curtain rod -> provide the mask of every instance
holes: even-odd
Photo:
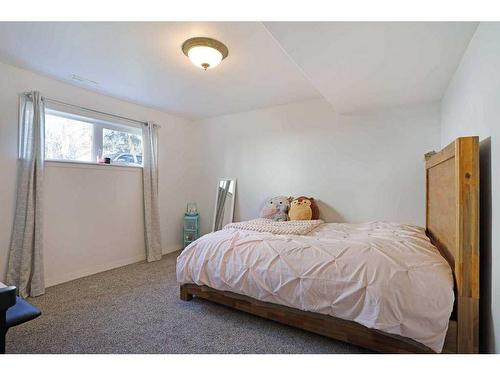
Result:
[[[142,121],[126,117],[105,112],[92,109],[77,105],[72,104],[42,96],[42,100],[65,106],[76,108],[82,110],[99,114],[112,117],[117,118],[128,121],[137,123],[142,125],[143,124],[149,124],[145,121]],[[29,96],[31,96],[31,92],[25,92],[24,95]],[[156,124],[153,124],[159,128],[160,128],[160,126]]]

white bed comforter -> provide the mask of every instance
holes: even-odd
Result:
[[[322,224],[306,235],[283,235],[234,229],[226,229],[203,236],[185,249],[177,259],[177,279],[180,284],[193,283],[248,296],[260,300],[355,321],[367,327],[411,338],[438,352],[442,350],[454,299],[452,272],[448,264],[419,227],[383,222],[373,222],[361,224]]]

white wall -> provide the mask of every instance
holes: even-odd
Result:
[[[479,135],[481,143],[481,182],[481,219],[480,223],[481,279],[480,319],[481,323],[481,350],[500,353],[500,233],[498,229],[500,224],[500,175],[499,171],[500,165],[499,141],[500,131],[500,23],[481,23],[476,31],[450,84],[442,101],[442,145],[444,146],[458,136]]]
[[[44,261],[47,286],[73,279],[144,259],[144,237],[142,233],[143,224],[142,203],[142,176],[141,169],[132,167],[121,167],[85,166],[61,163],[47,163],[45,176],[44,229]]]
[[[142,177],[140,169],[129,167],[78,166],[47,163],[45,185],[45,219],[44,248],[46,280],[49,285],[144,259],[143,215],[142,208]],[[192,199],[191,189],[194,177],[191,147],[193,128],[189,121],[162,112],[133,104],[50,79],[28,71],[0,63],[0,280],[4,278],[15,204],[18,116],[18,94],[30,90],[38,90],[48,97],[106,112],[143,120],[152,120],[162,125],[159,142],[160,185],[160,208],[163,248],[164,252],[174,251],[182,247],[181,225],[186,202]]]
[[[424,152],[440,148],[439,103],[432,103],[347,116],[336,114],[326,101],[319,99],[202,120],[195,123],[201,146],[199,192],[196,198],[200,207],[203,233],[209,230],[215,196],[216,178],[221,177],[236,177],[237,181],[236,220],[256,218],[266,196],[279,194],[312,196],[320,200],[321,216],[328,221],[340,221],[357,222],[373,220],[391,220],[424,225],[425,213]]]

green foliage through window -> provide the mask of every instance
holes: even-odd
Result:
[[[103,128],[103,155],[106,157],[116,154],[121,153],[128,153],[134,155],[142,155],[142,137],[136,134],[131,133],[127,132],[114,130]]]

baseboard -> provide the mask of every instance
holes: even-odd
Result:
[[[145,254],[138,254],[138,255],[131,257],[110,262],[92,267],[61,275],[53,276],[55,277],[46,278],[45,282],[45,286],[48,287],[53,286],[102,272],[121,267],[131,264],[143,261],[146,259]],[[162,256],[182,249],[182,245],[175,244],[164,247],[162,251]]]
[[[174,245],[164,246],[163,250],[162,251],[162,255],[164,255],[181,250],[183,249],[183,245],[175,244]]]
[[[94,266],[89,268],[83,269],[69,273],[48,278],[46,278],[45,282],[45,286],[48,287],[56,285],[70,281],[80,278],[109,270],[127,265],[134,263],[139,262],[145,259],[145,254],[140,254],[135,256],[122,259],[107,263]]]

